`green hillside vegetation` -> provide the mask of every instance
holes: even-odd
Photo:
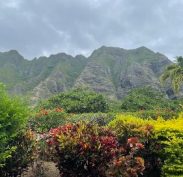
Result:
[[[73,57],[63,53],[55,55],[51,55],[49,58],[45,57],[40,57],[39,59],[35,59],[30,61],[26,60],[16,51],[8,51],[10,52],[0,53],[0,81],[6,84],[8,89],[13,93],[18,94],[30,94],[34,88],[45,82],[46,86],[50,92],[62,91],[73,86],[75,80],[81,72],[87,61],[86,57],[80,56]],[[53,85],[55,80],[55,84],[58,88],[54,89]],[[40,97],[44,97],[44,95],[39,95]]]
[[[59,108],[63,108],[66,112],[71,113],[85,113],[94,112],[92,113],[99,112],[107,112],[109,108],[107,101],[103,95],[90,91],[82,89],[77,89],[62,93],[61,93],[43,102],[38,106],[47,109],[52,109],[56,107]]]
[[[7,91],[4,85],[0,83],[0,177],[11,177],[26,176],[26,171],[33,176],[43,177],[49,173],[46,164],[52,164],[59,172],[58,176],[79,177],[183,177],[183,115],[182,111],[183,101],[180,97],[182,93],[180,88],[180,94],[170,95],[171,85],[179,89],[182,83],[182,67],[180,62],[173,64],[163,55],[152,51],[144,47],[131,50],[104,46],[94,51],[89,58],[79,55],[75,57],[62,53],[27,61],[18,52],[13,50],[8,52],[0,53],[0,81],[7,83]],[[163,86],[160,82],[160,74],[166,80],[172,81]],[[13,94],[21,96],[20,98],[14,97]],[[23,98],[30,104],[24,103]]]
[[[166,119],[169,118],[173,117],[177,117],[180,111],[181,113],[183,100],[182,99],[178,99],[174,100],[168,99],[166,95],[159,91],[150,87],[142,87],[144,88],[140,88],[132,89],[124,99],[122,99],[121,110],[123,112],[129,112],[138,116],[142,118],[148,118],[148,117],[152,118],[156,118],[160,116]]]
[[[158,116],[153,119],[149,117],[141,119],[137,116],[138,110],[142,108],[148,111],[152,109],[156,110],[158,105],[164,108],[168,106],[172,107],[172,101],[164,97],[159,92],[148,87],[139,89],[135,89],[122,101],[128,101],[128,107],[122,110],[115,110],[111,112],[117,103],[105,98],[103,95],[84,89],[76,89],[61,93],[43,102],[37,107],[28,112],[26,106],[20,100],[14,99],[7,94],[3,86],[1,86],[0,96],[1,98],[0,105],[1,109],[0,122],[1,126],[0,169],[1,176],[16,177],[21,174],[34,161],[37,165],[36,176],[40,176],[43,172],[39,162],[49,161],[56,164],[62,176],[84,176],[91,177],[94,175],[100,177],[109,177],[113,176],[118,177],[122,176],[137,177],[177,177],[183,176],[183,170],[182,166],[183,160],[182,156],[183,152],[183,117],[175,105],[171,108],[178,114],[177,118],[169,116],[168,120]],[[29,119],[26,118],[29,112]],[[44,170],[44,175],[48,172]],[[169,111],[165,113],[169,115]]]

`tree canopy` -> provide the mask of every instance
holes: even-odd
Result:
[[[123,99],[121,107],[123,111],[131,111],[133,112],[141,110],[154,110],[158,108],[163,109],[169,109],[173,110],[178,109],[178,108],[174,102],[173,100],[170,100],[167,98],[160,92],[150,87],[144,87],[142,88],[138,88],[131,90],[127,96]]]
[[[54,96],[47,100],[43,102],[42,102],[40,106],[47,109],[59,107],[63,108],[66,112],[71,113],[79,113],[98,112],[106,112],[109,108],[107,101],[103,95],[87,90],[81,89],[80,88],[78,89],[72,90],[67,92],[61,93],[55,96]]]

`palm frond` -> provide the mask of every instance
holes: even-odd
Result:
[[[183,58],[178,58],[176,64],[173,64],[167,67],[163,73],[160,77],[160,82],[164,84],[167,79],[170,79],[171,80],[171,84],[173,89],[176,93],[180,90],[181,83],[183,83],[183,65],[180,64],[183,63]]]

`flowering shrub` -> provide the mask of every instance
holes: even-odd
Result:
[[[153,125],[149,120],[145,120],[129,115],[118,115],[114,120],[110,122],[108,126],[117,133],[120,143],[123,144],[126,142],[129,137],[135,137],[137,138],[143,143],[144,147],[140,152],[139,156],[142,157],[145,161],[144,163],[145,167],[144,176],[150,177],[152,175],[156,176],[160,175],[161,166],[159,162],[158,152],[154,151],[156,144],[155,145],[152,135],[153,137],[154,129]],[[156,173],[156,174],[153,173],[157,172]]]
[[[132,173],[137,174],[141,173],[144,169],[143,163],[143,159],[137,156],[139,151],[144,147],[137,138],[135,143],[132,138],[127,141],[123,146],[119,146],[118,139],[109,129],[97,126],[98,125],[89,124],[82,122],[80,122],[76,124],[67,124],[54,129],[51,129],[49,133],[50,137],[48,143],[51,147],[55,149],[54,153],[56,162],[62,176],[81,177],[92,177],[96,176],[101,177],[107,177],[113,174],[120,177],[120,175],[128,174],[130,176]],[[115,161],[119,161],[117,160],[121,161],[121,165],[116,165]],[[124,167],[123,171],[120,171],[121,167]],[[122,162],[126,161],[125,166]]]
[[[42,109],[33,116],[30,121],[30,127],[35,131],[38,133],[42,133],[47,132],[52,128],[58,127],[58,126],[66,123],[66,117],[67,115],[62,108],[56,108],[51,110],[49,109]]]
[[[57,160],[58,167],[62,176],[81,176],[85,177],[94,176],[105,176],[105,172],[109,162],[115,157],[118,149],[118,144],[116,136],[112,132],[107,129],[103,128],[90,124],[80,123],[75,124],[68,124],[55,129],[51,129],[50,132],[51,138],[48,143],[55,147],[55,153],[56,153],[55,157],[58,157]]]
[[[144,120],[136,117],[130,116],[118,115],[116,119],[109,123],[109,127],[113,129],[117,134],[120,139],[120,143],[124,143],[128,136],[134,136],[139,138],[141,142],[143,142],[144,147],[140,154],[144,158],[145,170],[143,176],[152,177],[156,176],[157,177],[161,176],[161,175],[169,177],[182,176],[183,174],[183,143],[183,116],[182,114],[176,119],[165,120],[159,117],[157,120]]]
[[[132,137],[128,139],[126,146],[126,148],[122,148],[121,147],[119,156],[114,160],[113,160],[107,173],[109,177],[121,177],[119,176],[128,177],[138,177],[143,172],[145,168],[144,166],[144,162],[143,158],[139,156],[139,152],[144,148],[143,143],[142,145],[137,137]]]

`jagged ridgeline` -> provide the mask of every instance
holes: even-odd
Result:
[[[0,81],[7,85],[7,87],[10,93],[28,95],[35,101],[41,98],[46,98],[54,94],[78,87],[85,87],[98,92],[103,93],[112,98],[121,98],[125,96],[129,90],[133,88],[146,86],[148,85],[161,91],[161,85],[159,81],[159,76],[167,65],[171,64],[171,61],[165,56],[159,53],[156,53],[144,47],[136,48],[138,49],[126,50],[121,48],[111,47],[105,47],[103,46],[92,53],[90,57],[85,57],[81,55],[73,56],[61,53],[47,57],[42,57],[31,60],[26,60],[15,50],[0,53]]]

